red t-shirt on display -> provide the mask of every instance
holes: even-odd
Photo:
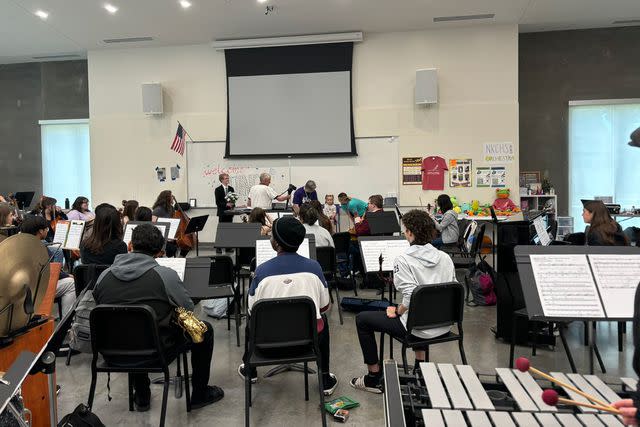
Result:
[[[445,159],[437,156],[424,157],[422,164],[422,186],[423,190],[444,190],[444,171],[448,170]]]

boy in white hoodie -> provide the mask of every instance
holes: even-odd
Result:
[[[402,220],[405,227],[405,236],[411,245],[404,254],[397,257],[394,264],[394,287],[402,293],[402,303],[397,306],[389,306],[385,312],[362,312],[357,315],[356,322],[358,336],[365,363],[368,367],[368,374],[351,380],[350,385],[355,388],[375,393],[382,393],[381,385],[382,373],[380,369],[375,332],[383,332],[395,337],[404,337],[406,333],[406,325],[411,297],[415,288],[420,285],[437,284],[456,281],[454,264],[448,255],[432,246],[430,242],[435,238],[436,230],[434,222],[425,211],[413,210],[403,215]],[[449,332],[450,326],[412,331],[415,336],[428,339],[443,335]],[[414,349],[416,362],[425,361],[425,353],[424,349]],[[418,306],[410,309],[419,309]]]

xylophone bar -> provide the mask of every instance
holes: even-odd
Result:
[[[618,417],[608,414],[580,414],[576,415],[565,413],[554,414],[550,413],[543,413],[492,411],[487,412],[481,411],[442,410],[436,409],[422,409],[422,416],[425,427],[459,427],[467,425],[473,427],[623,427]]]
[[[468,365],[459,365],[426,363],[421,363],[420,367],[430,401],[432,407],[438,409],[447,409],[451,408],[460,409],[470,409],[493,410],[495,408],[472,367]]]
[[[635,391],[637,388],[637,380],[630,378],[626,378],[622,377],[621,380],[624,386],[628,388],[633,391]]]

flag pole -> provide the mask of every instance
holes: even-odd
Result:
[[[182,126],[183,129],[186,135],[188,136],[192,143],[196,143],[195,142],[188,132],[187,132],[185,127],[183,126],[182,125],[179,121],[177,121],[180,126]]]

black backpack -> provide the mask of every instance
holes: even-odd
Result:
[[[58,427],[106,427],[97,416],[91,412],[91,410],[85,404],[79,404],[71,414],[64,416],[58,424]]]

